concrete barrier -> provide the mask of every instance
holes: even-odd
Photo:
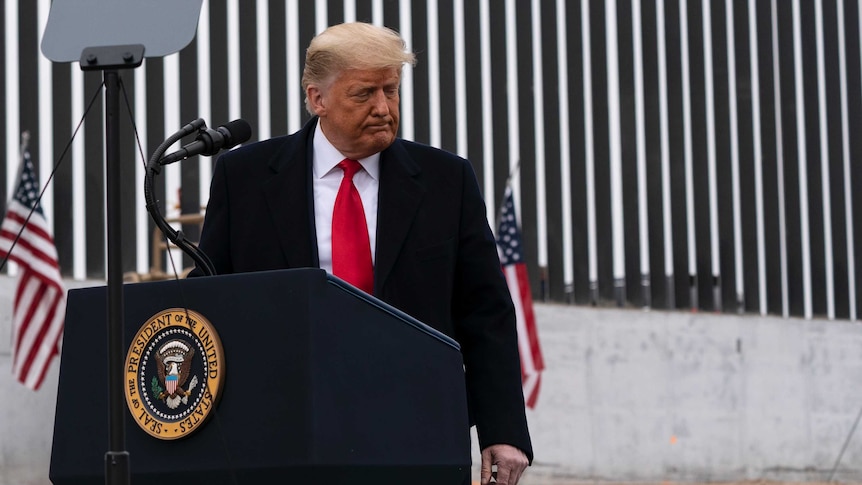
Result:
[[[50,484],[48,478],[59,367],[59,359],[54,360],[39,391],[33,392],[16,381],[12,375],[11,346],[11,328],[12,308],[17,279],[0,275],[0,485],[35,485]],[[104,284],[97,282],[65,281],[67,288],[71,288]],[[107,450],[108,439],[106,435],[105,440]]]
[[[536,453],[535,472],[587,480],[712,482],[741,480],[826,481],[862,406],[862,326],[852,322],[612,309],[597,309],[539,305],[537,315],[547,367],[539,403],[528,415]],[[862,481],[862,429],[853,435],[834,478],[854,482]]]
[[[862,430],[849,434],[862,405],[862,326],[852,322],[577,307],[539,303],[536,312],[546,366],[537,408],[527,412],[537,458],[521,484],[568,483],[578,481],[653,482],[687,482],[757,480],[809,482],[826,480],[848,436],[850,440],[834,477],[845,482],[862,482]],[[41,391],[33,393],[12,380],[9,341],[12,297],[16,280],[0,276],[0,484],[28,485],[47,484],[58,368],[56,360]],[[69,282],[69,286],[90,286],[92,282]],[[474,440],[474,461],[479,456]]]

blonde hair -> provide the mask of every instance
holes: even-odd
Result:
[[[331,26],[313,38],[307,50],[302,79],[302,88],[305,93],[309,84],[325,85],[333,80],[336,75],[348,69],[379,69],[396,68],[400,70],[403,64],[415,65],[416,61],[415,55],[407,49],[406,44],[397,32],[391,29],[361,22],[353,22]],[[314,113],[306,97],[306,108],[309,113]]]

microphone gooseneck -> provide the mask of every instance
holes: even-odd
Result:
[[[216,274],[211,260],[195,245],[186,239],[184,234],[170,226],[161,214],[154,193],[154,178],[161,170],[161,166],[197,155],[213,156],[223,149],[228,149],[251,139],[251,127],[247,121],[240,119],[235,120],[214,130],[207,128],[203,118],[188,124],[164,141],[155,151],[146,166],[144,191],[146,207],[154,222],[168,239],[193,259],[205,276],[212,276]],[[187,135],[191,134],[198,130],[197,140],[167,156],[163,156],[166,149]]]

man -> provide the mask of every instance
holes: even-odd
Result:
[[[297,133],[248,145],[221,156],[216,165],[200,246],[210,258],[218,274],[304,267],[322,267],[459,341],[463,352],[471,420],[475,422],[482,452],[482,484],[490,483],[494,464],[498,483],[516,484],[532,457],[522,394],[514,312],[475,175],[468,161],[447,152],[396,138],[399,121],[399,88],[403,64],[415,64],[415,58],[395,31],[362,23],[334,25],[313,39],[308,49],[302,83],[311,120]],[[359,211],[346,217],[341,211],[348,205]],[[344,175],[357,169],[351,180]]]

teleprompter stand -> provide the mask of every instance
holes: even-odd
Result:
[[[134,417],[126,411],[129,451],[136,457],[130,470],[134,484],[203,483],[210,485],[281,483],[325,485],[347,484],[402,485],[462,485],[469,477],[471,461],[463,361],[458,344],[450,338],[319,269],[294,269],[125,285],[125,344],[130,344],[141,325],[164,309],[184,307],[205,316],[217,330],[224,349],[225,385],[215,414],[191,435],[172,441],[156,440],[135,424]],[[89,344],[99,336],[103,315],[90,310],[106,301],[105,287],[70,290],[61,367],[50,478],[55,485],[93,484],[101,472],[98,442],[106,424],[103,417],[107,407],[92,385],[104,377],[104,350]]]
[[[105,116],[107,232],[107,297],[105,303],[107,314],[107,373],[104,377],[109,393],[109,449],[104,456],[105,483],[109,485],[130,484],[130,461],[125,446],[124,398],[122,388],[122,368],[124,359],[122,259],[119,136],[119,70],[137,68],[145,57],[160,57],[179,51],[192,40],[197,26],[202,0],[150,0],[143,2],[132,0],[55,0],[52,4],[42,43],[42,53],[51,60],[60,63],[79,61],[82,70],[102,70],[105,89]]]

